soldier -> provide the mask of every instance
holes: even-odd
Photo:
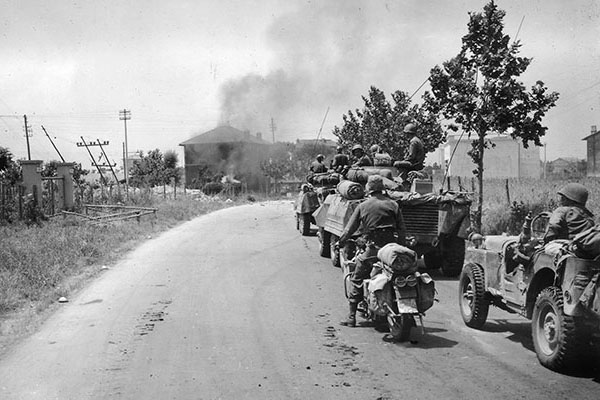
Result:
[[[393,166],[400,170],[399,175],[403,182],[407,180],[408,172],[420,170],[424,168],[425,152],[423,143],[417,135],[416,124],[409,123],[404,127],[403,132],[409,139],[409,146],[404,158],[402,161],[396,161]]]
[[[362,299],[362,283],[364,279],[369,278],[379,248],[394,241],[404,245],[406,233],[406,229],[399,205],[383,193],[385,189],[381,175],[370,175],[365,188],[369,198],[357,206],[339,240],[339,247],[343,245],[359,227],[363,238],[366,242],[366,250],[356,258],[356,267],[350,278],[353,284],[349,298],[349,314],[347,320],[341,321],[342,325],[352,327],[356,326],[356,313],[358,304]]]
[[[323,162],[324,156],[325,155],[319,154],[318,154],[315,161],[313,161],[310,167],[310,171],[314,173],[322,173],[327,172],[327,168]]]
[[[557,192],[559,196],[559,207],[553,211],[550,217],[544,238],[545,243],[558,239],[573,239],[573,237],[594,225],[594,215],[585,207],[588,197],[588,191],[583,185],[576,183],[569,183]]]
[[[371,146],[370,151],[372,155],[373,159],[373,166],[392,166],[392,161],[391,156],[386,152],[384,152],[381,146],[375,144],[375,145]]]
[[[343,173],[344,169],[348,167],[349,165],[349,159],[347,155],[343,153],[343,147],[341,146],[337,146],[336,150],[337,152],[338,153],[334,155],[331,165],[331,169],[335,172],[339,173]]]
[[[353,167],[372,166],[373,165],[372,161],[369,156],[365,153],[364,149],[361,144],[357,144],[353,146],[352,150],[352,154],[355,160],[356,161],[352,164],[352,168]]]

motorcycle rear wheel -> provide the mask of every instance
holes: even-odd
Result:
[[[415,324],[413,315],[408,314],[402,314],[394,317],[390,315],[387,317],[390,331],[390,334],[394,340],[400,342],[404,342],[408,340],[410,336],[411,329]]]

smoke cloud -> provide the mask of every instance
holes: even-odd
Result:
[[[264,139],[271,138],[271,117],[276,127],[275,141],[293,141],[298,138],[315,138],[328,108],[330,109],[323,130],[323,136],[334,138],[330,133],[334,125],[342,125],[342,114],[362,105],[361,96],[367,93],[372,84],[388,93],[397,90],[412,92],[428,77],[429,69],[445,60],[444,56],[431,49],[433,43],[443,46],[449,39],[440,33],[444,25],[443,11],[424,11],[418,0],[389,3],[378,1],[343,0],[302,4],[296,11],[278,18],[267,31],[267,44],[274,53],[277,64],[265,75],[251,74],[225,83],[221,88],[221,121],[237,128],[263,132]],[[459,47],[460,37],[455,37],[451,53],[456,53]],[[418,21],[420,34],[408,27],[413,26]]]

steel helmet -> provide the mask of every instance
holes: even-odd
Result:
[[[367,194],[369,194],[375,192],[381,192],[386,189],[385,188],[382,177],[380,175],[374,174],[376,175],[371,175],[369,176],[365,187]]]
[[[588,190],[582,185],[578,183],[569,183],[561,188],[557,193],[583,206],[586,204],[588,197]]]
[[[416,125],[412,123],[410,123],[406,125],[403,130],[404,133],[415,134],[417,133]]]
[[[325,158],[323,154],[318,154],[316,157],[317,160],[321,160]]]
[[[370,147],[370,152],[373,153],[379,153],[380,151],[380,146],[375,144]]]
[[[355,150],[359,150],[364,151],[364,149],[362,145],[358,144],[357,144],[352,147],[352,152],[357,151]]]

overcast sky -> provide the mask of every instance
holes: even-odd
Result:
[[[275,126],[275,140],[315,139],[327,111],[322,136],[333,139],[332,126],[341,125],[341,114],[362,105],[361,98],[373,84],[388,94],[398,89],[412,94],[427,79],[430,69],[456,55],[467,29],[468,11],[481,11],[486,1],[474,0],[364,0],[307,1],[303,0],[263,0],[259,2],[236,0],[168,0],[90,1],[0,0],[0,146],[8,147],[18,158],[27,158],[22,115],[27,114],[33,135],[30,139],[32,159],[59,159],[40,126],[44,126],[66,159],[84,162],[84,168],[92,167],[86,152],[75,145],[82,140],[108,140],[109,157],[120,163],[124,133],[118,110],[129,109],[132,117],[128,124],[128,150],[180,150],[178,143],[227,122],[236,128],[262,132],[264,139],[272,140],[271,118]],[[505,32],[523,43],[521,55],[535,58],[522,80],[529,88],[539,79],[561,95],[556,107],[546,116],[548,160],[566,156],[585,158],[585,138],[592,125],[600,125],[600,2],[595,0],[497,0],[498,6],[506,11]],[[413,98],[419,103],[426,84]]]

